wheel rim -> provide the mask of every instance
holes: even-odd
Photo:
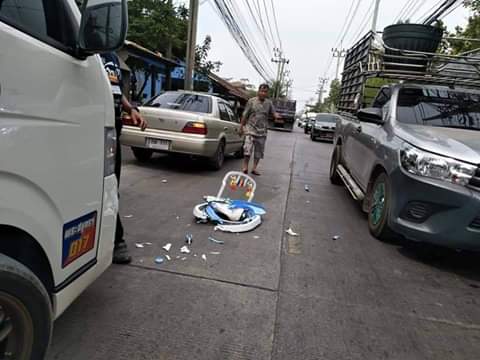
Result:
[[[373,193],[371,210],[370,210],[372,222],[373,225],[376,226],[380,223],[384,212],[385,206],[385,185],[383,182],[376,185]]]
[[[0,359],[6,359],[25,360],[30,359],[33,342],[33,321],[28,311],[22,303],[8,294],[0,292]]]
[[[217,161],[220,166],[223,165],[224,157],[224,146],[225,145],[221,144],[219,149],[217,157]]]

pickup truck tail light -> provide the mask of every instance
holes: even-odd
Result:
[[[205,123],[199,122],[188,122],[184,127],[182,131],[182,132],[186,133],[197,134],[206,135],[207,133],[207,127]]]

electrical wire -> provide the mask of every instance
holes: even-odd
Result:
[[[261,17],[260,15],[260,19],[257,19],[257,16],[255,15],[251,5],[250,4],[249,0],[243,0],[246,4],[250,14],[253,19],[256,26],[258,30],[262,35],[262,39],[263,39],[268,50],[271,51],[274,47],[274,46],[269,40],[266,34]]]
[[[339,44],[343,34],[349,18],[350,18],[352,11],[354,7],[355,3],[356,0],[352,0],[350,7],[345,18],[344,22],[338,35],[334,43],[334,47],[338,47]]]
[[[371,20],[372,19],[374,11],[374,5],[376,0],[372,0],[372,1],[369,7],[366,12],[362,21],[357,28],[354,33],[354,37],[352,37],[353,41],[350,42],[354,44],[361,38],[361,37],[366,29],[367,26],[370,19]]]
[[[443,19],[449,15],[454,11],[459,8],[459,7],[463,5],[463,2],[462,1],[452,7],[451,9],[444,14],[439,17],[439,19]]]
[[[407,0],[407,1],[400,11],[397,15],[395,19],[394,18],[394,23],[396,23],[402,19],[406,11],[408,11],[408,10],[414,2],[416,0]]]
[[[362,1],[363,0],[358,0],[352,17],[351,17],[345,30],[345,32],[342,38],[340,43],[344,43],[343,42],[345,38],[345,37],[349,31],[352,24],[358,12],[359,7]]]
[[[440,6],[440,4],[445,0],[439,0],[421,16],[418,18],[416,22],[419,23],[421,23],[428,18],[428,17],[431,13],[436,7]]]
[[[279,44],[276,42],[274,34],[272,28],[268,10],[266,2],[266,0],[263,0],[263,4],[266,18],[269,31],[271,38],[272,38],[276,48],[279,48]]]
[[[282,42],[281,39],[278,24],[276,13],[274,5],[273,0],[270,0],[271,4],[274,21],[274,22],[276,33],[279,43],[280,50],[284,51],[283,50]]]
[[[427,0],[420,0],[422,1],[418,1],[418,3],[414,6],[412,7],[411,11],[405,14],[405,19],[411,19],[411,17],[415,14],[425,5],[426,1]]]

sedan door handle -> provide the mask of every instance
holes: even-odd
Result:
[[[230,129],[228,127],[224,127],[224,131],[228,131]]]

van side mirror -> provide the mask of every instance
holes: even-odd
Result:
[[[114,51],[122,47],[125,40],[128,25],[127,8],[127,0],[84,0],[82,8],[82,14],[79,37],[79,47],[82,52],[86,54],[104,53]]]
[[[357,113],[357,117],[358,117],[360,121],[370,123],[379,124],[379,125],[384,123],[383,118],[383,112],[381,108],[375,108],[372,107],[368,108],[360,109]]]

